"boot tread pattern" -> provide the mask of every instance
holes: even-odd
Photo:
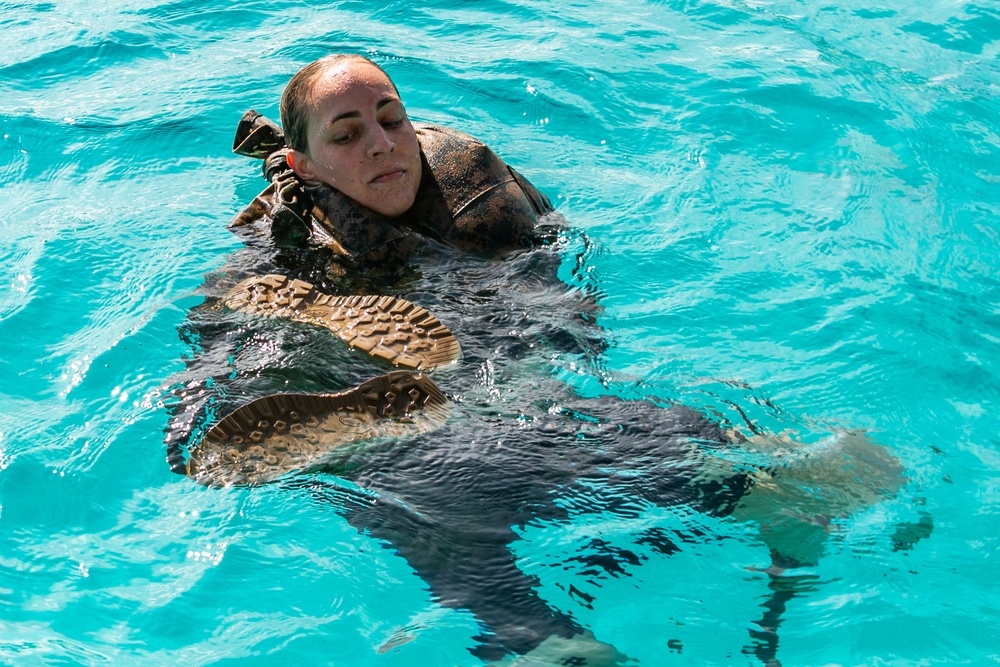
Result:
[[[398,367],[425,370],[443,366],[459,358],[461,354],[459,343],[445,326],[427,310],[406,300],[389,296],[333,296],[322,293],[308,283],[278,275],[266,275],[245,280],[229,292],[225,303],[231,309],[252,314],[283,318],[326,328],[350,346]]]
[[[201,441],[191,448],[187,466],[187,474],[200,483],[210,486],[251,485],[267,482],[285,473],[314,465],[339,445],[385,437],[408,437],[433,430],[445,422],[448,414],[447,399],[434,382],[421,374],[408,371],[395,371],[373,379],[352,389],[332,394],[280,394],[263,397],[239,408],[212,427]]]

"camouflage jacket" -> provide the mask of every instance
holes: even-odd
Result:
[[[264,176],[271,184],[231,221],[230,228],[239,234],[263,235],[276,245],[329,250],[327,273],[330,278],[387,264],[401,264],[429,240],[464,250],[486,252],[530,246],[535,238],[538,217],[553,210],[549,200],[484,144],[465,133],[434,125],[414,124],[421,149],[423,174],[414,206],[399,218],[389,218],[364,207],[327,185],[305,185],[287,165],[284,138],[280,128],[252,110],[241,119],[233,149],[238,154],[264,159]]]

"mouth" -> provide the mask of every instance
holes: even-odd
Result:
[[[407,172],[405,169],[395,169],[381,173],[369,181],[370,184],[378,184],[395,182],[404,178]]]

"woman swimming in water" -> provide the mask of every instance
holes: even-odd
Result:
[[[720,423],[686,407],[605,397],[585,400],[553,376],[552,366],[599,357],[603,344],[592,300],[557,280],[560,257],[549,244],[560,225],[547,199],[479,141],[451,129],[410,123],[395,86],[381,68],[360,56],[333,56],[308,65],[291,80],[282,99],[282,131],[254,113],[246,115],[237,136],[237,152],[264,158],[269,187],[231,223],[248,245],[206,288],[210,299],[191,316],[184,333],[199,349],[180,378],[167,438],[171,467],[207,484],[256,483],[279,478],[282,484],[304,484],[317,500],[345,494],[317,478],[284,475],[298,469],[330,471],[366,490],[364,497],[334,501],[351,524],[392,546],[425,579],[442,605],[471,611],[483,626],[472,653],[488,661],[555,648],[561,661],[589,656],[587,664],[613,664],[621,656],[585,632],[572,615],[538,597],[538,581],[521,570],[509,547],[529,522],[564,521],[589,510],[634,515],[647,503],[690,506],[706,513],[758,521],[777,567],[815,563],[833,517],[845,515],[898,486],[898,466],[884,451],[855,436],[809,459],[814,483],[833,485],[846,481],[823,467],[831,460],[852,457],[852,496],[820,506],[799,487],[804,475],[798,468],[741,471],[719,456],[744,440]],[[453,362],[461,345],[462,361],[456,370],[441,369],[442,393],[426,375],[405,372],[371,380],[372,359],[352,352],[328,336],[331,331],[357,349],[395,365],[426,370]],[[581,563],[627,571],[631,555],[595,539],[581,552]],[[636,533],[635,540],[670,553],[683,538],[655,529]],[[399,346],[377,330],[382,313],[404,330]],[[281,320],[245,316],[249,311],[320,326],[294,328]],[[776,652],[776,637],[762,637],[763,657]],[[408,345],[416,339],[431,346],[411,354]],[[353,301],[341,294],[392,295]],[[324,391],[355,387],[321,400]],[[788,590],[775,593],[782,605]]]

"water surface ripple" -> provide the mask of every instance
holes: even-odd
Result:
[[[235,122],[251,106],[276,119],[280,89],[299,65],[334,50],[367,53],[392,74],[414,118],[455,126],[481,138],[549,195],[575,230],[562,254],[561,278],[597,299],[609,347],[596,359],[563,355],[535,373],[587,396],[656,397],[815,440],[834,429],[864,429],[901,458],[910,480],[898,496],[842,522],[819,564],[769,590],[767,551],[751,527],[679,506],[661,507],[581,487],[560,500],[569,520],[541,518],[517,530],[512,552],[543,598],[640,664],[761,664],[751,640],[769,602],[786,595],[777,656],[783,664],[987,664],[1000,660],[997,523],[1000,518],[1000,134],[1000,11],[993,2],[674,0],[551,3],[534,0],[411,3],[147,0],[0,2],[0,280],[0,336],[8,347],[0,362],[0,656],[5,664],[239,664],[470,665],[481,628],[471,613],[442,605],[405,559],[344,519],[365,491],[325,473],[320,490],[293,484],[209,491],[171,474],[163,459],[163,386],[193,350],[177,335],[204,275],[224,265],[239,245],[224,223],[262,187],[256,164],[229,154]],[[528,382],[505,376],[498,366],[461,367],[478,397],[530,391]],[[319,339],[298,333],[306,355],[323,348]],[[428,295],[461,318],[461,304]]]

